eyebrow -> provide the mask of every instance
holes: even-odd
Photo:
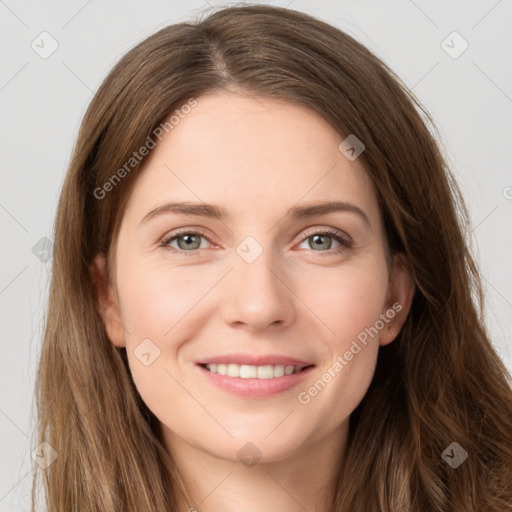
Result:
[[[154,218],[166,214],[173,213],[194,216],[210,217],[221,220],[227,217],[226,211],[221,207],[214,205],[205,203],[185,202],[168,202],[155,208],[146,214],[141,221],[141,224],[145,223]],[[296,219],[302,219],[326,214],[339,211],[355,213],[370,227],[370,222],[368,216],[362,209],[355,205],[347,202],[339,201],[333,201],[329,202],[324,202],[302,206],[295,206],[289,209],[286,216]]]

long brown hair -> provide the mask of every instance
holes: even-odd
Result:
[[[125,205],[145,159],[138,162],[99,199],[97,193],[171,114],[192,99],[222,88],[236,88],[255,96],[279,99],[312,108],[342,135],[355,134],[366,146],[360,158],[376,188],[391,252],[405,254],[416,289],[410,313],[398,338],[380,349],[375,375],[367,394],[351,416],[347,449],[333,478],[332,512],[469,511],[501,512],[512,509],[512,379],[492,347],[484,326],[482,293],[476,265],[467,247],[468,212],[436,141],[434,123],[417,100],[387,66],[353,38],[331,26],[295,10],[266,6],[244,6],[222,9],[194,23],[180,23],[160,30],[127,53],[108,75],[94,97],[83,120],[59,201],[55,228],[53,270],[43,345],[35,390],[38,412],[38,438],[35,445],[47,441],[59,455],[48,468],[34,472],[33,503],[38,474],[42,475],[48,508],[52,511],[175,511],[179,477],[163,445],[156,418],[142,401],[132,381],[125,351],[109,342],[98,308],[90,266],[97,253],[111,254]],[[441,455],[454,441],[469,454],[456,470]]]

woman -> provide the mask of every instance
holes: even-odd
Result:
[[[348,35],[303,13],[275,7],[251,6],[222,9],[196,24],[184,23],[164,28],[132,49],[112,70],[93,99],[83,121],[59,202],[48,316],[37,381],[39,443],[47,442],[59,456],[42,471],[49,510],[184,510],[481,511],[502,511],[512,508],[512,396],[510,377],[489,341],[475,297],[482,300],[479,277],[463,236],[468,222],[463,201],[430,131],[433,123],[416,100],[384,64]]]

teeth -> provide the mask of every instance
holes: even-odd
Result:
[[[249,378],[268,379],[276,377],[281,377],[285,375],[289,375],[300,372],[302,368],[291,365],[269,365],[259,366],[230,364],[207,364],[206,367],[210,372],[231,377]]]
[[[239,377],[240,373],[240,366],[235,364],[229,364],[227,367],[227,376],[232,377]]]
[[[258,369],[256,366],[242,365],[240,367],[239,376],[242,378],[257,378],[258,376]]]

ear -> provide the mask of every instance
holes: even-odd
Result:
[[[118,347],[126,347],[125,330],[122,324],[122,319],[120,311],[118,298],[116,293],[108,279],[107,268],[107,257],[103,254],[98,254],[94,259],[89,268],[92,281],[96,290],[96,294],[99,312],[102,318],[108,337],[113,344]]]
[[[410,273],[410,269],[404,254],[400,253],[394,255],[394,261],[393,266],[389,280],[385,309],[383,313],[387,323],[386,327],[382,330],[379,336],[379,345],[384,346],[392,342],[397,336],[406,320],[410,310],[416,287]]]

